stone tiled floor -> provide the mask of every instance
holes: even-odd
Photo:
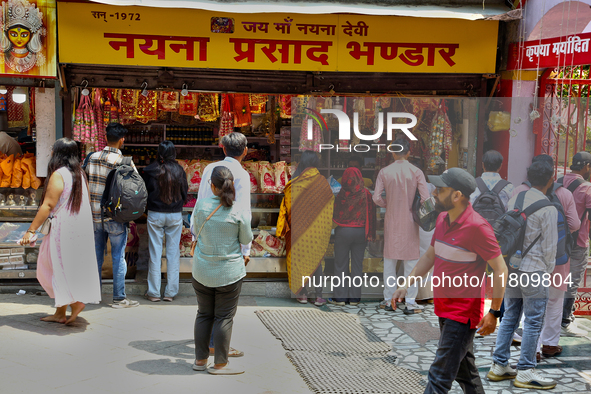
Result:
[[[358,307],[327,305],[331,311],[357,314],[364,325],[393,347],[392,353],[398,357],[397,365],[418,371],[426,375],[435,355],[439,336],[438,319],[434,313],[432,305],[426,305],[423,313],[412,315],[405,315],[401,311],[389,312],[379,309],[378,303],[361,303]],[[591,391],[591,345],[591,339],[586,337],[569,337],[561,338],[561,343],[565,348],[563,355],[553,358],[543,358],[538,367],[544,374],[558,381],[558,386],[552,391],[562,393],[578,393]],[[491,365],[496,336],[496,332],[488,337],[475,337],[475,351],[476,361],[486,393],[506,394],[504,393],[549,392],[546,390],[527,390],[515,388],[511,381],[495,382],[488,381],[485,377]],[[511,347],[511,364],[516,364],[519,356],[519,347]],[[577,324],[581,327],[587,327],[591,334],[591,321],[578,317]],[[454,382],[452,393],[463,393],[458,384]],[[568,356],[574,352],[578,356]]]

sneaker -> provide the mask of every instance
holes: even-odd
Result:
[[[297,303],[298,302],[302,304],[307,304],[308,302],[307,297],[306,295],[296,296]]]
[[[490,370],[486,376],[488,380],[495,381],[500,381],[510,379],[514,379],[518,372],[509,365],[504,367],[500,365],[493,362]]]
[[[330,304],[336,305],[339,306],[345,306],[345,302],[339,301],[337,301],[332,298],[328,298],[326,301]]]
[[[393,309],[390,304],[389,302],[384,300],[385,301],[380,302],[379,307],[380,309],[384,309],[386,311],[393,311]]]
[[[513,335],[512,341],[511,345],[514,346],[520,346],[522,341],[522,338],[516,331]]]
[[[555,346],[543,345],[541,349],[542,354],[546,357],[552,357],[558,355],[562,352],[563,348],[559,345]]]
[[[403,310],[403,313],[409,315],[416,314],[414,313],[419,313],[423,312],[424,307],[421,306],[417,304],[406,303],[406,305]]]
[[[544,377],[537,372],[533,368],[526,370],[518,370],[517,375],[514,381],[514,386],[519,388],[538,389],[550,389],[554,388],[557,384],[557,382],[551,379]]]
[[[570,336],[584,336],[589,335],[587,331],[583,330],[573,323],[572,323],[567,326],[562,328],[561,333]]]
[[[353,301],[349,300],[349,305],[352,306],[357,306],[361,303],[360,302],[359,300],[355,300]]]
[[[117,301],[113,301],[112,308],[119,309],[135,307],[139,306],[139,302],[127,299],[122,299],[124,300]]]
[[[314,303],[314,305],[320,307],[326,304],[327,302],[328,301],[320,297],[317,297]]]

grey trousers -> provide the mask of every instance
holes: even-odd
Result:
[[[193,287],[197,296],[198,306],[198,313],[195,321],[194,332],[195,348],[196,360],[208,359],[209,355],[209,344],[210,336],[213,337],[215,351],[214,362],[217,364],[224,364],[228,362],[228,355],[233,324],[233,319],[236,313],[242,284],[242,279],[235,283],[225,286],[213,288],[207,287],[198,282],[193,277],[192,281]]]
[[[589,251],[589,247],[581,247],[576,245],[571,252],[570,261],[570,271],[572,284],[568,286],[564,296],[564,300],[562,320],[562,326],[565,327],[569,325],[574,319],[573,313],[574,311],[574,303],[578,289],[583,284],[586,269]]]
[[[334,301],[345,302],[349,301],[358,302],[361,298],[361,287],[356,287],[353,282],[354,278],[362,276],[364,255],[367,242],[365,238],[365,227],[339,227],[335,228],[335,258],[334,275],[343,281],[344,283],[334,289],[333,295]],[[352,264],[349,270],[349,260]]]

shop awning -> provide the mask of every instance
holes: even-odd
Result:
[[[330,14],[341,13],[346,13],[368,15],[381,15],[435,18],[454,18],[468,20],[512,20],[521,19],[521,10],[510,10],[500,2],[490,5],[472,1],[458,2],[454,5],[403,5],[396,1],[369,0],[352,3],[346,0],[336,1],[311,2],[297,1],[259,1],[239,0],[229,1],[193,0],[90,0],[99,3],[123,6],[142,6],[172,8],[189,8],[220,12],[239,13],[270,13]]]

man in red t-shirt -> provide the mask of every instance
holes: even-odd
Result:
[[[475,179],[467,172],[459,168],[451,168],[439,176],[429,176],[429,181],[438,188],[433,192],[438,209],[445,212],[439,215],[430,247],[420,259],[407,280],[406,285],[395,292],[392,298],[392,307],[405,296],[407,287],[425,275],[434,267],[432,282],[434,294],[435,313],[439,318],[441,336],[435,358],[428,375],[428,383],[424,393],[446,393],[451,389],[453,381],[457,381],[465,392],[484,393],[473,353],[473,338],[478,328],[478,334],[487,335],[494,333],[504,293],[507,276],[507,269],[492,228],[488,222],[472,209],[469,198],[476,188]],[[493,285],[493,298],[490,311],[483,317],[484,295],[484,286],[486,263],[490,265],[494,272]]]

